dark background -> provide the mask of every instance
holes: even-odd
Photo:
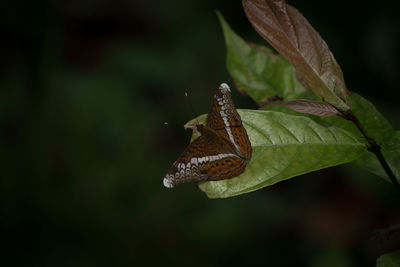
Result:
[[[352,165],[339,166],[307,174],[246,195],[220,200],[210,200],[193,184],[186,184],[171,190],[163,187],[162,180],[168,168],[189,142],[190,133],[183,130],[182,125],[196,115],[207,112],[215,88],[222,82],[232,83],[226,70],[224,40],[214,10],[219,9],[236,32],[249,40],[265,45],[245,17],[240,1],[205,0],[137,1],[118,0],[110,1],[20,1],[2,1],[0,25],[1,42],[0,111],[0,165],[1,241],[6,248],[0,253],[2,262],[25,266],[138,266],[148,265],[237,266],[256,264],[267,266],[373,266],[377,257],[398,247],[400,238],[399,230],[400,216],[399,200],[390,184]],[[300,10],[325,39],[342,67],[348,87],[371,100],[398,130],[399,64],[399,1],[363,1],[361,6],[345,1],[303,1],[288,1]],[[235,91],[233,96],[236,106],[242,108],[256,108],[253,102]],[[183,94],[186,89],[189,93],[194,112]]]

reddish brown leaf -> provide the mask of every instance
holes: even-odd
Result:
[[[342,110],[349,110],[347,99],[349,92],[346,87],[341,69],[325,42],[318,33],[309,23],[299,11],[293,7],[286,4],[284,0],[242,0],[245,12],[249,20],[258,33],[266,40],[282,55],[290,61],[298,73],[316,94],[329,103]]]
[[[278,104],[278,105],[286,107],[301,113],[311,114],[313,115],[325,117],[330,116],[338,115],[339,113],[335,108],[330,105],[322,103],[309,100],[295,100],[284,104]]]

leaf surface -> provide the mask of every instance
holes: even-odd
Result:
[[[249,20],[255,29],[262,37],[294,66],[297,72],[317,95],[322,98],[327,102],[344,111],[349,110],[347,99],[349,92],[346,87],[341,69],[327,45],[316,30],[315,30],[298,10],[291,6],[286,4],[284,0],[242,0],[244,9]]]
[[[395,135],[390,139],[386,141],[380,143],[382,153],[390,168],[397,179],[399,179],[400,175],[400,131],[397,131]],[[381,177],[390,182],[390,180],[375,155],[371,153],[366,153],[359,159],[355,163],[363,166],[367,170],[372,173]]]
[[[349,103],[353,112],[363,126],[366,131],[381,147],[382,152],[391,169],[396,177],[400,177],[400,133],[395,131],[390,124],[371,102],[356,93],[353,93],[349,98]],[[368,145],[361,133],[353,123],[338,116],[326,117],[321,118],[313,116],[306,115],[318,122],[323,123],[327,123],[343,129],[350,132],[366,145]],[[376,157],[372,152],[366,151],[355,163],[361,166],[367,170],[389,181],[389,179],[383,169]],[[293,110],[289,110],[275,105],[268,106],[268,110],[280,111],[289,114],[297,114]]]
[[[274,53],[271,49],[264,46],[249,43],[245,41],[232,30],[220,13],[217,13],[224,34],[227,52],[227,68],[236,85],[240,90],[244,91],[256,102],[265,102],[272,97],[279,96],[283,98],[287,101],[301,97],[305,94],[311,92],[303,87],[296,77],[296,72],[293,66],[282,56]]]
[[[396,132],[391,125],[370,101],[357,94],[353,93],[349,99],[349,103],[354,114],[357,117],[369,136],[373,138],[381,147],[382,153],[395,176],[399,179],[400,175],[400,135],[398,131]],[[389,179],[375,155],[371,152],[367,151],[362,157],[354,162],[369,171],[389,181]],[[336,116],[335,117],[321,118],[324,121],[347,130],[352,133],[365,143],[367,143],[359,131],[354,124]]]
[[[320,124],[307,117],[289,115],[281,112],[248,110],[238,110],[248,134],[253,148],[253,155],[243,174],[236,177],[220,181],[211,181],[202,183],[198,186],[211,198],[225,198],[253,191],[289,178],[305,173],[355,160],[365,152],[365,145],[350,133],[338,127]],[[188,123],[197,123],[206,120],[204,115]]]
[[[339,113],[335,108],[329,105],[322,103],[314,101],[308,100],[301,99],[297,100],[294,100],[286,103],[280,104],[279,105],[287,107],[300,113],[309,114],[324,117],[338,115]]]

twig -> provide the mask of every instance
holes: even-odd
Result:
[[[358,119],[352,112],[351,110],[345,112],[339,111],[341,117],[345,119],[353,122],[362,134],[367,141],[368,143],[367,149],[371,152],[375,154],[378,160],[391,181],[392,183],[396,188],[396,189],[400,191],[400,184],[399,182],[390,168],[381,151],[380,145],[372,138],[368,135]]]

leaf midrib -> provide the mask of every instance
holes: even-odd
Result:
[[[252,146],[253,148],[256,147],[271,147],[276,146],[274,147],[292,146],[311,145],[341,145],[358,146],[364,146],[364,144],[360,143],[333,143],[329,142],[325,143],[316,143],[312,142],[314,143],[293,143],[277,144],[259,145]]]

